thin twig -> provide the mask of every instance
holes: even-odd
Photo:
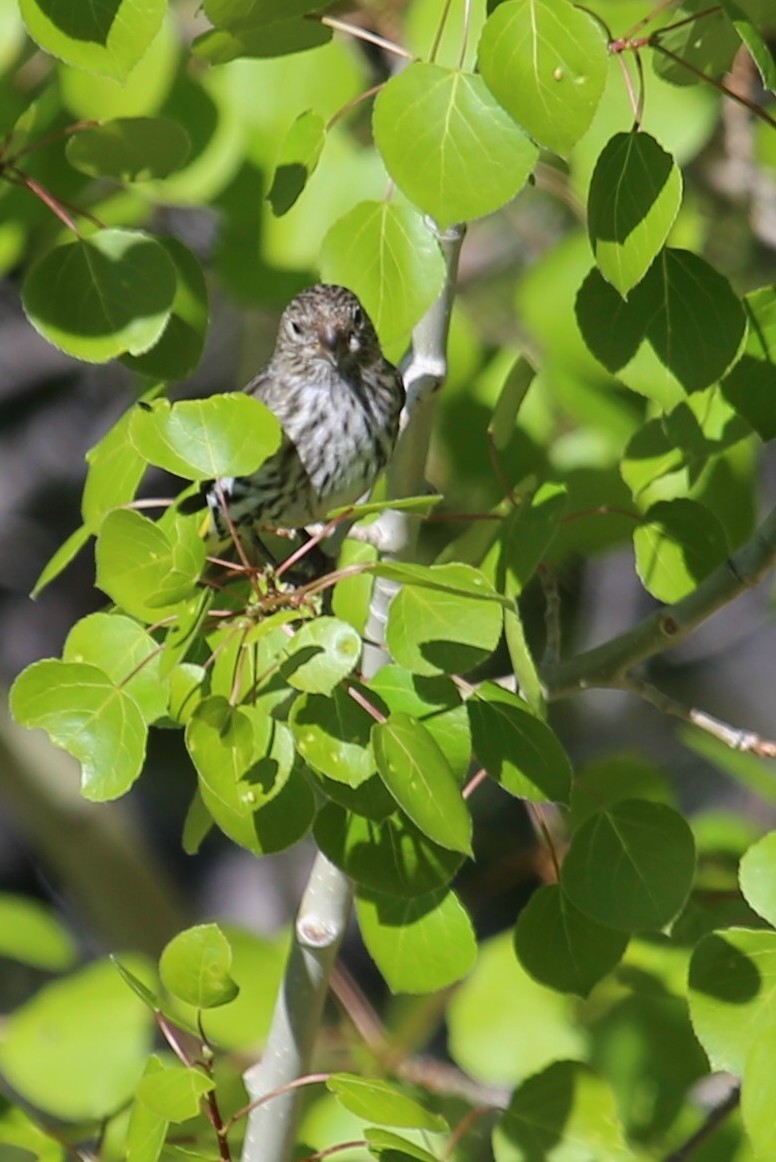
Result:
[[[665,47],[655,36],[648,41],[650,46],[676,63],[725,96],[746,108],[751,114],[766,123],[772,128],[776,129],[776,119],[770,116],[765,109],[754,101],[730,89],[726,85],[698,69],[689,62]]]
[[[452,1158],[459,1144],[469,1131],[474,1123],[484,1116],[493,1112],[490,1106],[478,1106],[468,1111],[460,1120],[451,1134],[446,1144],[442,1157],[444,1162]]]
[[[386,51],[411,61],[416,59],[412,53],[391,41],[360,27],[327,15],[319,15],[312,13],[307,18],[313,19],[330,28],[350,35],[357,39],[370,43],[382,48]]]
[[[764,739],[757,733],[736,728],[703,711],[685,705],[674,699],[638,676],[627,676],[620,685],[621,688],[637,695],[664,713],[680,719],[710,734],[732,749],[765,758],[776,758],[776,741]]]
[[[538,570],[538,576],[545,600],[545,645],[543,659],[543,666],[555,665],[560,661],[562,640],[561,631],[561,606],[557,578],[554,572],[545,564],[541,564]]]
[[[434,63],[439,49],[444,30],[451,8],[452,0],[445,0],[444,6],[435,33],[429,54],[429,62]]]
[[[686,1162],[711,1135],[714,1131],[737,1107],[740,1101],[740,1086],[735,1086],[724,1100],[715,1107],[710,1110],[705,1120],[696,1132],[689,1138],[676,1150],[666,1157],[665,1162]]]

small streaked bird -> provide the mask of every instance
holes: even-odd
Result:
[[[405,392],[399,371],[383,356],[374,327],[357,297],[343,286],[318,284],[299,293],[288,305],[281,316],[275,350],[269,363],[244,389],[266,405],[279,420],[284,434],[280,448],[253,475],[207,482],[201,486],[202,498],[189,498],[180,505],[182,512],[209,506],[214,533],[222,539],[230,535],[219,492],[227,504],[230,519],[237,530],[246,529],[258,540],[262,529],[301,529],[322,519],[332,508],[353,503],[369,490],[389,460],[396,441]]]

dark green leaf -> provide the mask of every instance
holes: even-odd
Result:
[[[178,124],[166,118],[134,117],[116,119],[82,131],[68,139],[66,150],[68,161],[77,169],[90,176],[107,177],[129,182],[163,178],[184,164],[190,151],[190,144],[187,134]]]
[[[30,269],[24,281],[23,298],[24,309],[33,326],[53,345],[82,360],[100,363],[127,352],[136,355],[148,350],[158,341],[170,318],[177,287],[176,268],[166,250],[157,240],[142,232],[124,229],[103,229],[84,239],[56,247],[39,258]]]
[[[558,884],[548,884],[538,889],[520,913],[514,935],[516,952],[524,967],[537,981],[552,988],[586,997],[597,982],[617,965],[628,943],[628,934],[604,926],[583,915],[566,897]]]
[[[664,245],[681,203],[682,191],[681,174],[672,157],[647,132],[618,133],[611,138],[598,160],[590,185],[588,207],[588,230],[596,261],[604,277],[624,296],[641,280]]]
[[[776,287],[763,287],[745,296],[744,307],[750,324],[743,353],[721,384],[722,392],[730,403],[751,425],[764,441],[776,438]]]
[[[563,1061],[551,1065],[541,1073],[529,1078],[513,1094],[508,1108],[500,1119],[493,1136],[493,1149],[496,1162],[532,1162],[553,1157],[573,1159],[593,1159],[610,1162],[630,1157],[622,1134],[615,1097],[608,1084],[583,1063]]]
[[[625,303],[597,270],[591,271],[579,292],[576,305],[577,317],[584,339],[595,356],[613,373],[622,372],[627,383],[627,367],[645,339],[664,366],[686,391],[697,391],[707,387],[721,377],[736,356],[746,331],[746,318],[742,306],[726,279],[701,259],[688,251],[665,249]]]
[[[308,110],[298,116],[292,125],[281,147],[270,189],[267,196],[274,214],[279,217],[288,212],[300,196],[317,165],[325,142],[326,129],[323,119],[315,112]]]
[[[587,819],[576,832],[562,867],[561,883],[565,893],[584,914],[604,925],[626,931],[662,928],[680,912],[692,884],[695,867],[694,841],[688,824],[676,811],[662,804],[641,800],[630,799],[617,802]]]
[[[645,588],[660,601],[671,603],[687,595],[717,566],[726,559],[729,549],[724,529],[714,512],[697,502],[682,498],[656,503],[645,513],[641,524],[633,531],[637,571]]]
[[[492,682],[482,683],[467,703],[471,724],[474,752],[489,774],[500,782],[509,793],[533,801],[547,801],[568,802],[571,784],[571,768],[565,752],[549,726],[538,718],[521,698]]]
[[[316,841],[326,856],[358,884],[369,890],[404,897],[423,895],[449,883],[463,861],[461,855],[433,843],[405,817],[398,813],[379,822],[350,814],[333,803],[323,806],[316,819],[314,833]]]

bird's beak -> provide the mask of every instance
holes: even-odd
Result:
[[[348,336],[341,330],[332,324],[327,324],[322,326],[319,332],[319,342],[322,349],[330,354],[338,361],[348,354],[349,349]]]

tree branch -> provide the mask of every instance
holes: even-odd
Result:
[[[736,728],[709,714],[696,708],[686,706],[640,678],[635,676],[630,676],[621,683],[621,688],[636,694],[664,713],[678,718],[710,734],[732,749],[766,758],[776,758],[776,742],[764,738],[757,733]]]
[[[295,926],[294,939],[263,1059],[245,1073],[244,1079],[251,1101],[256,1101],[308,1072],[329,979],[350,913],[352,890],[350,880],[320,853],[316,857]],[[402,369],[407,395],[402,434],[389,470],[389,496],[415,495],[422,488],[433,414],[432,400],[446,373],[446,349],[463,227],[437,233],[447,264],[447,279],[441,296],[415,328],[410,359]],[[295,1089],[280,1093],[273,1101],[255,1105],[249,1115],[241,1162],[287,1162],[295,1141],[300,1093]],[[362,673],[369,678],[388,660],[383,647],[388,604],[396,588],[376,578],[366,636],[374,644],[363,648]],[[389,512],[379,519],[389,518],[401,554],[412,554],[418,522],[405,513]]]
[[[746,590],[756,585],[776,563],[776,509],[773,509],[748,541],[710,574],[689,594],[674,604],[659,608],[633,628],[590,650],[586,651],[567,661],[548,666],[542,675],[547,700],[556,700],[592,688],[627,688],[628,672],[638,664],[680,643],[703,622]]]

